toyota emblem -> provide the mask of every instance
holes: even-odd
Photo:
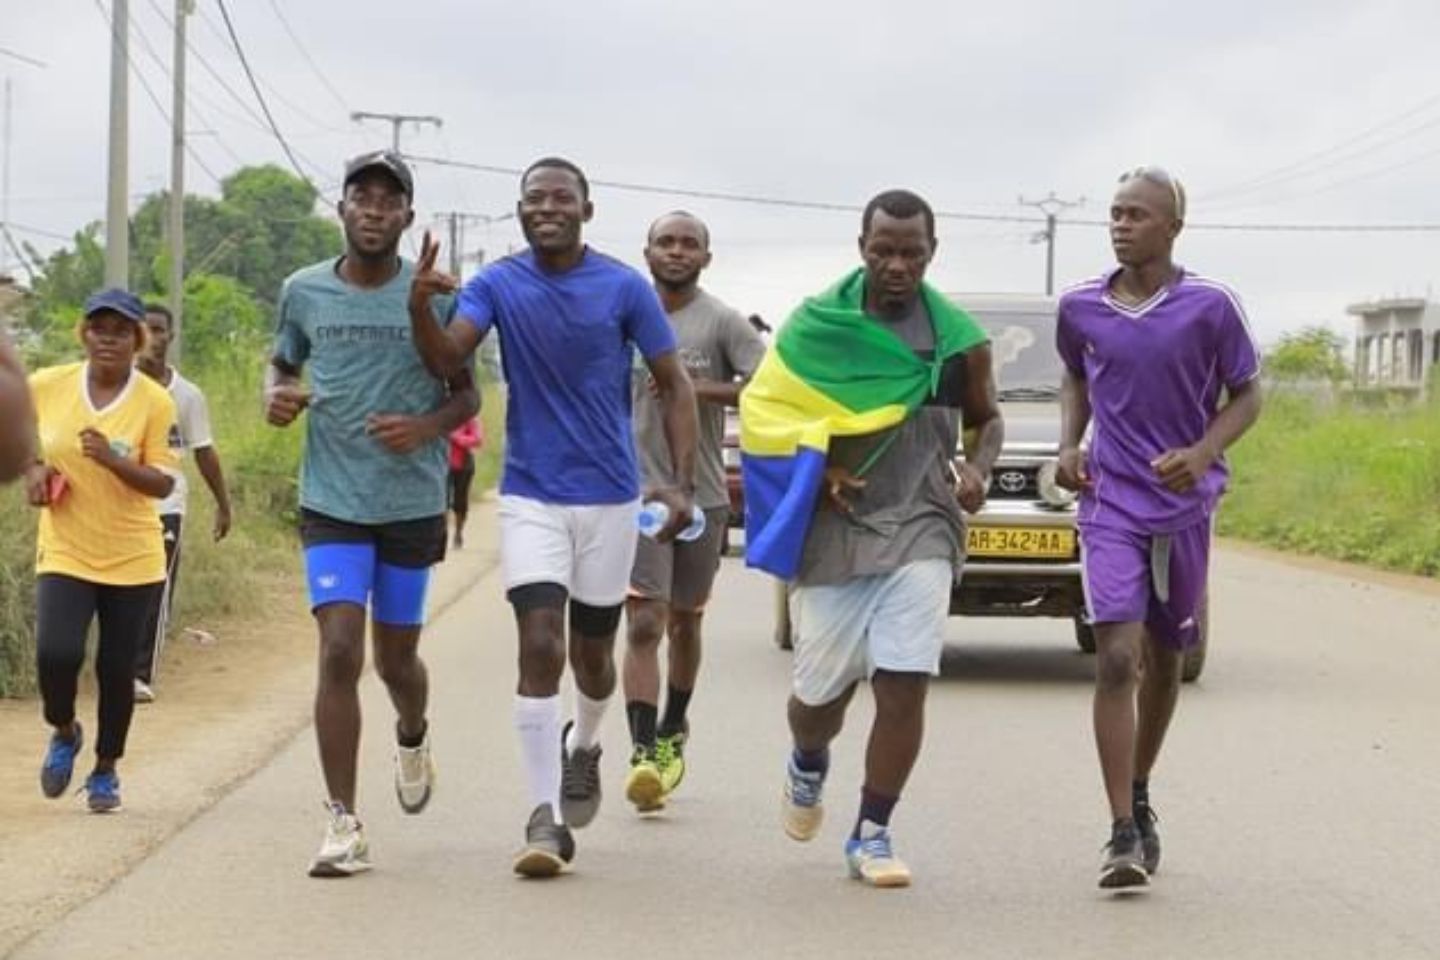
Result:
[[[1028,482],[1024,472],[1012,470],[1003,472],[998,475],[997,481],[1001,490],[1007,493],[1017,493],[1025,489]]]

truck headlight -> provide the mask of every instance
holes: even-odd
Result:
[[[1040,468],[1037,474],[1037,488],[1042,501],[1048,506],[1058,508],[1068,507],[1075,503],[1077,496],[1074,492],[1059,486],[1056,480],[1058,469],[1058,461],[1049,461]]]

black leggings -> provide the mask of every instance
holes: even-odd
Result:
[[[86,634],[97,614],[100,627],[96,661],[99,695],[99,727],[95,753],[100,760],[111,761],[122,758],[133,711],[134,664],[150,612],[160,600],[164,583],[129,586],[104,585],[58,574],[41,574],[37,579],[36,647],[38,672],[46,722],[55,727],[69,725],[75,718],[75,703],[79,674],[84,662]]]
[[[448,474],[449,484],[449,505],[458,518],[463,520],[468,514],[470,491],[474,476],[474,464],[459,470],[452,469]]]

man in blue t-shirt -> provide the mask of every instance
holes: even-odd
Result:
[[[399,239],[413,220],[413,177],[399,155],[378,151],[348,163],[338,213],[345,231],[345,254],[293,273],[282,287],[274,352],[267,379],[266,414],[271,425],[285,427],[308,410],[300,494],[301,530],[310,600],[321,638],[315,719],[330,814],[323,846],[309,868],[313,877],[347,876],[370,868],[367,842],[355,813],[356,773],[361,717],[357,683],[365,660],[365,616],[371,611],[377,671],[398,711],[395,789],[404,812],[419,813],[431,798],[434,776],[426,716],[429,678],[417,651],[431,566],[445,556],[447,434],[476,413],[479,400],[469,371],[460,367],[444,380],[429,374],[412,349],[407,305],[414,267],[398,256]],[[449,312],[449,302],[426,300],[427,321],[438,330]],[[308,389],[299,379],[308,367]]]
[[[634,558],[640,487],[631,417],[631,357],[637,348],[656,383],[674,475],[645,497],[663,502],[671,514],[658,539],[668,541],[688,524],[693,506],[697,414],[693,388],[677,356],[675,336],[654,291],[638,272],[584,245],[581,234],[593,214],[585,174],[573,163],[555,157],[535,161],[522,176],[517,213],[530,249],[495,263],[469,280],[460,295],[457,321],[442,330],[427,313],[431,297],[456,290],[457,281],[433,269],[439,248],[427,235],[411,290],[410,313],[415,346],[432,372],[443,377],[463,366],[491,327],[498,329],[509,395],[500,512],[502,567],[519,632],[520,672],[514,715],[533,806],[514,870],[523,876],[552,877],[574,858],[570,827],[584,827],[600,805],[599,724],[616,684],[613,646]],[[562,730],[559,685],[566,658],[564,611],[569,602],[569,654],[577,687],[575,719]]]

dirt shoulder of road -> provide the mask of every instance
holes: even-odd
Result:
[[[315,639],[302,582],[278,575],[270,580],[249,615],[197,625],[216,638],[207,644],[180,633],[166,649],[155,704],[138,706],[121,772],[126,808],[116,816],[91,816],[75,795],[47,801],[37,787],[38,768],[48,735],[35,700],[0,702],[0,892],[0,958],[110,885],[267,762],[309,724],[314,680]],[[432,617],[456,601],[497,563],[493,498],[476,499],[468,526],[470,541],[438,567],[431,588],[430,613]],[[77,765],[77,785],[91,758],[95,712],[93,684],[87,676],[78,713],[87,728],[86,754]]]
[[[1379,569],[1318,556],[1286,552],[1252,542],[1226,538],[1216,538],[1217,546],[1234,552],[1262,558],[1302,569],[1323,573],[1364,583],[1432,597],[1440,597],[1440,579]]]

